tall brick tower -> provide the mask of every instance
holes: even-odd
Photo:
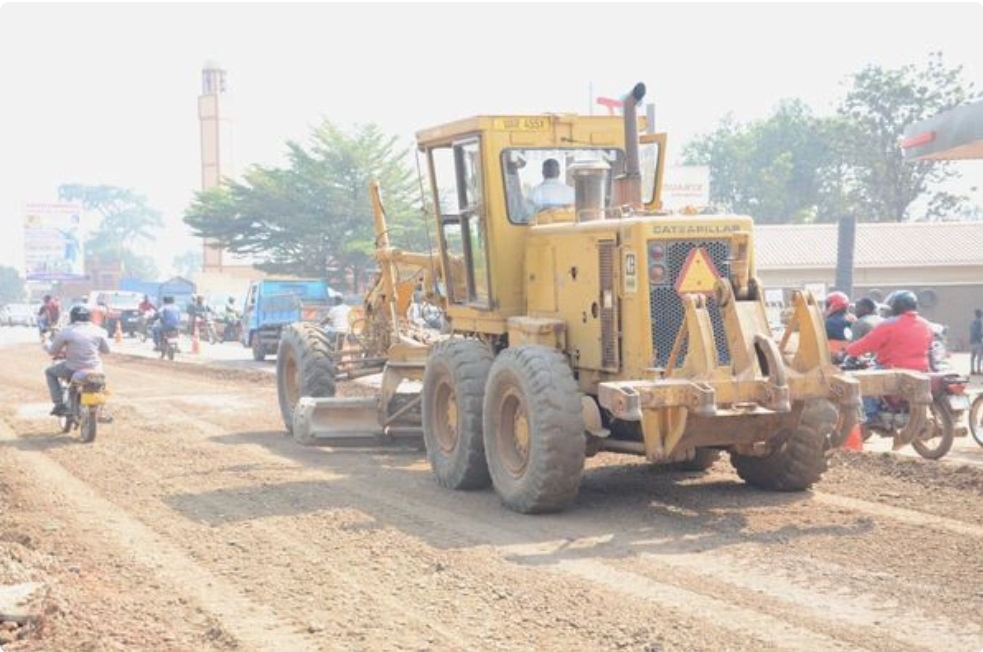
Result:
[[[201,176],[202,189],[206,190],[218,186],[222,178],[232,174],[231,147],[231,120],[225,95],[226,91],[226,73],[215,61],[206,61],[202,70],[202,90],[198,100],[198,113],[200,122]],[[203,273],[221,272],[223,268],[223,250],[217,247],[215,241],[205,238],[203,242]]]

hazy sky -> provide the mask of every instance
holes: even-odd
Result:
[[[658,128],[669,132],[671,159],[686,140],[711,130],[728,111],[742,122],[767,117],[781,98],[801,98],[819,114],[829,114],[844,93],[849,76],[867,66],[924,65],[930,51],[942,51],[947,66],[963,65],[963,79],[983,90],[983,3],[486,3],[296,3],[0,3],[0,210],[0,263],[21,268],[23,204],[55,199],[60,183],[109,184],[137,190],[166,215],[167,230],[154,250],[165,273],[173,255],[199,243],[188,237],[180,217],[200,184],[197,103],[204,61],[215,60],[227,71],[237,173],[251,163],[280,164],[285,139],[302,140],[325,117],[343,128],[372,122],[410,144],[415,130],[474,114],[604,111],[590,104],[590,95],[619,97],[641,80],[649,87],[646,102],[656,103]],[[965,174],[983,182],[983,166],[960,162]]]

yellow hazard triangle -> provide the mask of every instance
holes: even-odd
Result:
[[[703,248],[694,248],[690,252],[684,263],[675,285],[676,293],[683,294],[693,293],[708,294],[713,292],[714,285],[719,275],[707,251]]]

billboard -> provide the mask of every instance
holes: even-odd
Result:
[[[662,194],[663,208],[674,211],[680,211],[687,208],[703,208],[708,206],[710,202],[710,169],[706,166],[673,166],[667,168],[664,176]]]
[[[24,230],[25,278],[29,281],[60,281],[85,279],[81,227],[82,204],[71,202],[40,202],[27,204],[25,208]]]

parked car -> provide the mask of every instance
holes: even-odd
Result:
[[[29,304],[15,303],[5,306],[2,313],[2,324],[9,326],[17,326],[35,327],[37,324],[37,311]]]
[[[138,292],[120,291],[97,291],[90,294],[89,300],[94,322],[102,324],[110,335],[115,335],[117,322],[120,324],[121,330],[124,335],[135,336],[139,328],[139,312],[138,307],[143,298],[143,294]]]

